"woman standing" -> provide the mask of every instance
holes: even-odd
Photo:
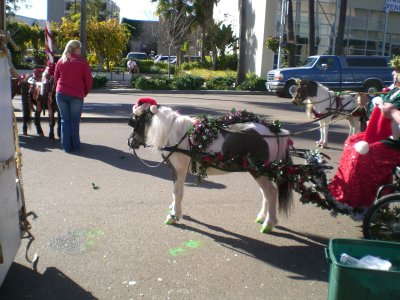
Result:
[[[61,115],[61,141],[64,152],[69,152],[80,149],[79,124],[83,105],[83,101],[92,87],[93,80],[89,65],[81,56],[81,43],[77,40],[70,40],[66,46],[62,56],[58,61],[55,70],[56,99]]]

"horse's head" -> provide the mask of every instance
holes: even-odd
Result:
[[[128,139],[128,143],[129,147],[133,149],[137,149],[141,146],[146,146],[146,135],[148,128],[150,125],[154,114],[158,112],[158,106],[155,100],[148,98],[140,98],[137,103],[133,106],[132,110],[132,114],[130,119],[128,125],[132,127],[132,131],[130,136]]]
[[[296,79],[296,83],[298,87],[296,92],[292,100],[292,104],[297,105],[302,105],[304,101],[310,97],[315,97],[317,94],[318,87],[318,83],[316,82],[305,79]]]

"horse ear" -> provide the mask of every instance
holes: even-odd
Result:
[[[150,111],[154,114],[156,114],[159,110],[157,106],[158,105],[153,105],[150,107]]]

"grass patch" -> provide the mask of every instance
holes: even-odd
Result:
[[[181,75],[185,74],[192,75],[192,76],[201,77],[205,79],[205,80],[209,80],[213,78],[228,77],[232,77],[236,78],[236,71],[232,71],[228,70],[224,71],[219,70],[213,71],[215,70],[201,69],[190,69],[192,70],[184,71],[179,71],[184,73]]]

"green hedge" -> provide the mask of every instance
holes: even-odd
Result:
[[[203,86],[204,80],[202,77],[189,75],[186,75],[182,77],[175,77],[171,82],[171,88],[174,90],[195,90],[199,89]]]
[[[210,80],[206,81],[206,89],[209,90],[232,90],[236,88],[234,88],[235,78],[231,76],[226,76],[228,77],[219,77],[211,78]]]
[[[148,78],[141,76],[134,79],[132,83],[133,87],[140,89],[147,90],[198,90],[202,89],[213,90],[236,90],[234,89],[253,91],[266,91],[265,85],[266,79],[263,77],[259,77],[254,74],[248,74],[246,81],[242,83],[239,87],[233,87],[236,80],[233,76],[217,77],[206,80],[200,76],[186,75],[182,76],[176,76],[172,79],[168,80],[167,76],[160,77]]]
[[[266,91],[266,87],[265,84],[267,80],[265,77],[258,77],[256,74],[252,73],[253,74],[248,74],[246,80],[238,87],[240,90],[259,91]]]
[[[103,76],[95,75],[93,77],[93,89],[98,89],[106,86],[106,85],[108,81],[107,77]]]

